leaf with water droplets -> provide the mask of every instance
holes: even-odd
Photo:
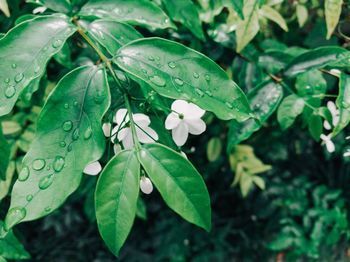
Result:
[[[35,138],[23,160],[23,168],[13,188],[10,209],[17,208],[23,208],[26,212],[22,219],[12,221],[10,215],[6,221],[10,227],[21,221],[30,221],[46,215],[58,208],[66,199],[79,186],[83,170],[86,165],[97,160],[102,156],[105,146],[105,139],[102,129],[101,121],[110,103],[110,96],[105,69],[94,66],[83,66],[72,71],[62,78],[47,100],[38,118],[37,127]],[[102,100],[98,103],[94,102],[97,93]],[[32,199],[28,202],[27,195],[33,195]],[[91,130],[91,134],[86,135],[86,130]]]
[[[303,111],[305,104],[305,103],[304,99],[294,94],[287,96],[282,102],[279,107],[277,113],[277,119],[279,123],[282,130],[285,130],[291,126],[294,122],[297,116],[301,114]]]
[[[6,173],[7,167],[9,163],[10,152],[10,148],[8,143],[6,139],[3,134],[2,130],[2,126],[0,123],[0,149],[1,147],[0,154],[0,179],[5,180],[6,180]]]
[[[251,111],[247,99],[242,91],[227,75],[218,65],[207,57],[183,45],[168,40],[157,38],[144,39],[136,40],[120,48],[117,54],[113,60],[116,64],[133,76],[135,80],[140,82],[144,81],[150,85],[153,89],[163,96],[175,99],[181,99],[193,102],[203,109],[213,112],[220,118],[225,120],[236,119],[240,122],[250,118]]]
[[[114,20],[120,22],[127,22],[134,25],[141,25],[152,28],[158,28],[162,29],[167,28],[176,28],[176,26],[172,23],[168,17],[158,6],[151,2],[146,0],[125,0],[121,1],[109,0],[91,0],[86,4],[84,5],[78,15],[82,17],[95,18],[105,18]]]
[[[116,54],[118,49],[124,45],[132,41],[143,37],[139,32],[130,25],[110,20],[98,20],[93,22],[89,25],[88,30],[89,34],[95,39],[104,47],[106,48],[109,53],[113,56]]]
[[[254,114],[255,114],[260,121],[258,124],[254,119],[250,119],[242,123],[238,123],[237,121],[233,120],[231,121],[228,135],[228,139],[227,152],[231,152],[234,146],[247,139],[255,132],[260,129],[263,123],[274,113],[278,106],[283,96],[283,90],[281,85],[276,83],[272,81],[268,81],[262,83],[249,92],[247,96]]]
[[[55,47],[52,45],[59,39],[62,43],[75,32],[76,28],[70,21],[70,18],[62,14],[60,15],[41,16],[22,23],[10,30],[0,41],[0,116],[9,113],[12,109],[18,97],[24,88],[30,84],[35,79],[43,74],[46,65],[50,58],[60,50],[62,44]]]
[[[202,27],[201,21],[199,17],[199,14],[195,5],[191,0],[162,0],[169,15],[173,20],[181,23],[187,28],[198,38],[204,41],[205,39],[204,33]]]
[[[191,163],[180,154],[161,144],[154,143],[152,144],[144,144],[138,153],[138,157],[143,167],[151,180],[159,191],[164,200],[168,206],[185,219],[190,222],[209,231],[211,227],[211,212],[209,195],[205,184],[201,176]]]
[[[139,192],[140,172],[140,165],[134,151],[129,150],[125,150],[120,152],[114,157],[108,163],[101,174],[98,181],[95,194],[95,206],[97,222],[100,234],[111,251],[111,252],[117,256],[131,229],[135,217]]]
[[[28,0],[25,2],[30,3],[32,3],[41,5],[58,12],[66,13],[70,13],[72,10],[71,5],[69,2],[69,0]]]

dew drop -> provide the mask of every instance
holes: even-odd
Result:
[[[15,87],[13,86],[8,86],[5,91],[5,95],[7,98],[11,98],[15,95],[16,91]]]
[[[343,107],[347,108],[350,107],[350,104],[345,101],[342,102]]]
[[[34,73],[38,73],[40,69],[40,66],[36,66],[34,69]]]
[[[206,74],[205,76],[205,80],[208,81],[210,81],[211,77],[210,79],[210,75]]]
[[[64,122],[62,126],[62,129],[67,132],[71,130],[73,126],[73,125],[72,121],[68,120],[69,121]]]
[[[57,40],[52,44],[53,48],[57,48],[62,45],[62,40],[58,40],[60,39]]]
[[[175,80],[174,80],[176,84],[177,84],[181,86],[182,86],[184,82],[182,82],[184,81],[179,78],[175,78]]]
[[[143,69],[141,69],[142,73],[143,73],[147,75],[147,70]]]
[[[20,73],[16,75],[14,80],[15,80],[16,83],[20,83],[18,82],[22,81],[23,77],[24,79],[24,74],[22,73]]]
[[[44,168],[46,164],[45,160],[41,159],[38,159],[34,160],[34,161],[32,165],[33,169],[38,171],[43,169]]]
[[[46,170],[50,170],[50,165],[47,165]]]
[[[6,82],[4,83],[9,83],[10,82],[10,78],[6,78],[4,81]]]
[[[92,130],[90,126],[85,132],[84,135],[84,139],[86,140],[90,138],[92,134]]]
[[[26,199],[29,203],[33,198],[33,195],[32,194],[28,194],[26,197]]]
[[[234,108],[233,107],[233,105],[231,103],[227,102],[225,102],[225,105],[230,109]]]
[[[51,208],[49,207],[45,207],[45,209],[43,209],[47,212],[50,212],[51,210]]]
[[[73,106],[77,107],[78,106],[78,102],[76,101],[74,101]]]
[[[66,142],[62,141],[59,143],[60,147],[65,147],[66,146]]]
[[[69,104],[67,103],[65,103],[64,106],[65,109],[68,109],[69,108]]]
[[[211,92],[207,90],[207,91],[204,92],[210,97],[212,97],[213,96]]]
[[[65,161],[64,157],[60,156],[56,156],[56,157],[53,163],[53,168],[56,172],[60,172],[63,168],[65,163]]]
[[[150,78],[151,82],[152,82],[156,85],[160,87],[164,87],[166,83],[166,81],[162,78],[158,76],[153,76],[151,77]]]
[[[30,172],[28,167],[24,167],[21,171],[18,176],[18,180],[24,182],[22,181],[26,181],[28,179]]]
[[[155,60],[153,56],[149,56],[148,59],[150,61],[155,61]]]
[[[197,88],[196,87],[195,92],[201,97],[205,96],[204,95],[203,91]]]
[[[169,68],[174,69],[176,66],[175,62],[172,61],[168,63]]]
[[[195,72],[193,72],[193,77],[197,79],[199,78],[199,74]]]
[[[73,133],[72,138],[74,140],[78,140],[79,138],[79,128],[76,128]]]
[[[71,144],[67,146],[69,147],[67,148],[68,152],[71,152],[72,150],[72,145]]]
[[[159,56],[155,56],[155,60],[160,61],[160,57]]]
[[[16,63],[12,64],[12,68],[14,69],[18,66],[15,64]]]
[[[39,183],[39,187],[41,190],[45,190],[46,189],[52,184],[54,177],[54,175],[52,174],[45,176],[40,179]]]
[[[48,47],[46,45],[43,49],[43,51],[47,51],[48,49]]]
[[[20,207],[14,207],[16,208],[12,208],[9,210],[4,222],[4,229],[7,231],[9,231],[13,226],[17,224],[22,220],[23,220],[26,215],[26,211],[24,208]]]

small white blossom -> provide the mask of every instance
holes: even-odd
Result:
[[[93,162],[87,165],[84,169],[83,173],[87,174],[88,175],[97,175],[101,172],[102,168],[99,162],[98,161],[94,161],[96,162]]]
[[[38,7],[33,10],[33,14],[36,14],[45,12],[47,8],[43,6],[39,6],[41,7]]]
[[[133,143],[132,132],[131,127],[128,126],[129,121],[129,117],[126,109],[119,109],[116,114],[114,119],[117,124],[112,130],[112,134],[117,132],[119,130],[118,134],[112,136],[112,141],[113,143],[116,137],[120,141],[121,141],[125,149],[130,149],[133,147]],[[151,143],[155,141],[153,140],[158,140],[158,135],[152,128],[148,127],[151,122],[149,117],[140,113],[136,113],[138,114],[133,114],[133,119],[136,125],[136,132],[138,139],[141,143]]]
[[[171,109],[175,112],[171,112],[166,119],[165,124],[166,129],[172,130],[172,136],[174,141],[176,145],[180,146],[184,145],[188,137],[188,134],[198,135],[202,133],[206,130],[206,123],[200,118],[204,115],[205,111],[193,103],[189,103],[183,100],[177,100],[172,103]]]
[[[350,156],[350,150],[349,149],[342,155],[345,157],[346,157]]]
[[[327,107],[331,113],[332,115],[332,122],[333,126],[336,126],[338,124],[339,120],[339,111],[336,107],[336,106],[333,101],[328,101],[327,103]],[[324,123],[324,127],[326,130],[330,130],[331,128],[331,126],[329,122],[325,120]]]
[[[153,185],[150,179],[144,176],[142,176],[140,182],[140,188],[142,192],[146,194],[150,194],[153,190]]]
[[[111,129],[112,127],[111,123],[104,123],[102,126],[103,131],[105,136],[108,137],[110,137],[111,133]]]
[[[320,137],[324,142],[326,146],[328,152],[331,153],[335,151],[335,146],[333,142],[331,140],[330,134],[326,136],[327,135],[321,134]]]
[[[118,152],[122,151],[122,149],[120,145],[121,144],[114,144],[113,149],[115,154],[120,153]]]
[[[188,159],[188,158],[186,154],[187,153],[185,153],[182,151],[180,152],[183,157],[187,159]]]

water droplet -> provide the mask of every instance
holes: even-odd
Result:
[[[147,75],[147,70],[143,69],[141,69],[142,72]]]
[[[154,76],[150,77],[150,80],[156,85],[160,87],[164,87],[166,83],[166,81],[162,78],[158,76]]]
[[[179,78],[175,78],[175,80],[174,80],[176,84],[177,84],[181,86],[182,86],[184,82],[182,82],[184,81]]]
[[[10,78],[6,78],[4,81],[6,82],[4,83],[9,83],[10,82]]]
[[[196,88],[195,91],[200,97],[203,97],[204,96],[204,92],[198,88]]]
[[[43,49],[43,51],[47,51],[48,49],[48,47],[46,45]]]
[[[210,79],[210,75],[206,74],[205,76],[205,80],[208,81],[210,81],[211,77]]]
[[[32,165],[33,169],[38,171],[43,169],[44,168],[46,164],[45,160],[41,159],[38,159],[34,160],[34,161]]]
[[[258,103],[254,105],[253,109],[254,111],[258,111],[259,110],[261,105]]]
[[[60,147],[65,147],[66,146],[66,142],[62,141],[59,143]]]
[[[197,79],[199,78],[199,74],[195,72],[193,72],[193,77]]]
[[[230,109],[234,108],[233,107],[233,105],[231,103],[227,102],[225,102],[225,105]]]
[[[13,86],[8,86],[6,90],[5,91],[5,95],[7,98],[11,98],[15,95],[16,91],[15,87]]]
[[[74,140],[78,140],[79,138],[79,128],[76,128],[73,133],[72,138]]]
[[[76,101],[74,101],[73,106],[77,107],[78,106],[78,102]]]
[[[15,82],[18,83],[21,81],[22,81],[23,77],[24,79],[24,74],[22,73],[20,73],[16,75],[15,78]]]
[[[45,176],[40,179],[39,183],[39,187],[41,190],[45,190],[46,189],[52,184],[54,177],[54,175],[52,174]]]
[[[169,23],[169,19],[167,17],[164,21],[165,24],[168,24]]]
[[[33,195],[32,194],[28,194],[26,197],[26,199],[29,203],[33,198]]]
[[[11,208],[8,212],[4,222],[4,228],[7,232],[8,231],[22,220],[23,220],[26,215],[26,211],[24,208],[20,207],[14,207],[16,208]]]
[[[62,40],[58,40],[60,39],[57,40],[52,44],[53,48],[57,48],[62,45],[63,41],[62,43]]]
[[[18,66],[15,64],[16,63],[12,64],[12,68],[14,69]]]
[[[343,107],[347,108],[350,107],[350,106],[349,102],[348,104],[347,101],[343,101],[342,103]]]
[[[47,165],[46,170],[50,170],[50,165]]]
[[[68,109],[69,108],[69,104],[67,103],[65,103],[64,106],[65,109]]]
[[[18,180],[24,182],[22,181],[26,181],[28,179],[30,172],[28,167],[24,167],[21,171],[18,176]]]
[[[172,61],[168,63],[168,66],[172,69],[174,69],[176,66],[175,62]]]
[[[62,126],[62,129],[67,132],[71,130],[73,126],[73,125],[72,121],[68,120],[69,121],[64,122]]]
[[[63,168],[65,163],[65,161],[64,157],[60,156],[57,156],[54,161],[53,164],[53,168],[56,172],[60,172]]]
[[[204,92],[210,97],[212,97],[213,96],[211,92],[208,90]]]
[[[155,56],[155,60],[160,61],[160,57],[159,56]]]
[[[34,73],[38,73],[40,70],[40,66],[36,66],[34,69]]]
[[[67,148],[68,152],[71,152],[72,150],[72,145],[71,144],[67,146],[69,147]]]
[[[86,140],[90,138],[92,134],[92,130],[90,126],[85,132],[84,135],[84,139]]]
[[[45,209],[43,209],[47,212],[50,212],[51,210],[51,208],[49,207],[45,207]]]
[[[155,60],[153,56],[149,56],[148,59],[150,61],[155,61]]]

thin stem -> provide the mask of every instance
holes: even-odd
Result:
[[[319,71],[320,71],[333,76],[339,78],[340,77],[339,74],[331,72],[331,71],[326,70],[322,68],[320,68]]]
[[[149,137],[154,141],[156,142],[158,140],[155,139],[149,134],[141,127],[136,123],[134,124]]]
[[[325,94],[321,94],[317,95],[312,95],[312,97],[319,98],[325,98],[326,97],[335,98],[339,97],[337,95]]]
[[[136,151],[140,150],[141,146],[138,139],[136,131],[135,123],[133,119],[132,111],[128,94],[124,93],[124,98],[128,113],[130,121],[130,125],[132,133],[133,140]]]

